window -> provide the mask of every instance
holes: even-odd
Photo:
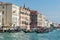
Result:
[[[4,9],[4,5],[2,8]]]
[[[0,7],[2,7],[1,4]]]
[[[16,23],[17,21],[17,17],[13,17],[12,21],[13,19],[13,23]]]
[[[22,24],[28,25],[28,22],[24,21],[22,21]]]
[[[22,21],[22,24],[24,24],[24,21]]]
[[[28,20],[27,16],[25,19],[28,21]]]
[[[25,22],[26,25],[28,25],[28,22]]]
[[[39,20],[42,21],[42,19]]]
[[[21,12],[21,14],[24,14],[24,12]]]
[[[0,14],[0,23],[2,20],[2,16]]]
[[[0,4],[0,9],[2,7]]]
[[[16,10],[14,10],[13,13],[16,13]]]
[[[39,24],[38,22],[38,25],[42,25],[41,21]]]
[[[15,6],[12,7],[15,9],[17,9],[17,7]]]
[[[41,18],[42,18],[42,16],[38,16]]]
[[[25,13],[25,15],[30,15],[27,13]]]
[[[2,11],[2,14],[4,14],[4,11]]]

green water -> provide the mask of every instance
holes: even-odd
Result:
[[[47,33],[42,33],[44,34],[38,33],[39,34],[35,33],[26,33],[22,32],[14,33],[0,33],[0,40],[60,40],[60,30],[55,30],[55,31]]]

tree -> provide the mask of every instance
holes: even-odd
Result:
[[[55,24],[50,24],[51,28],[55,28],[54,25]]]
[[[54,24],[50,24],[50,26],[54,27]]]

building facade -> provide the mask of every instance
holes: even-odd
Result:
[[[30,26],[32,28],[41,27],[45,27],[45,16],[38,12],[33,10],[31,10],[30,13],[30,21],[31,19]]]
[[[44,27],[45,27],[45,16],[40,13],[38,13],[37,16],[37,26]]]
[[[37,11],[31,10],[30,11],[30,28],[36,28],[37,26]]]
[[[19,26],[19,20],[18,22],[19,18],[19,7],[10,3],[6,3],[0,2],[0,26],[8,26],[9,27],[14,25],[15,26]]]
[[[23,9],[21,6],[20,9],[20,14],[19,15],[20,19],[19,22],[20,20],[19,24],[20,22],[20,27],[21,29],[25,29],[30,30],[30,11],[27,7],[26,9],[24,5]]]
[[[45,26],[48,28],[50,28],[52,23],[51,21],[45,20]]]
[[[59,27],[58,23],[53,23],[54,27]]]

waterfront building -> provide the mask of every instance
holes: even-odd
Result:
[[[38,12],[34,10],[31,10],[30,13],[30,21],[31,19],[30,26],[32,28],[41,27],[45,27],[45,16]]]
[[[20,28],[22,29],[26,29],[27,27],[27,30],[30,30],[30,12],[29,8],[26,8],[25,5],[25,3],[23,7],[20,7],[20,12],[19,17],[20,19],[19,20]]]
[[[52,21],[48,21],[48,27],[51,27],[51,23],[52,24],[54,23]]]
[[[19,26],[19,6],[9,3],[0,2],[0,26],[6,27],[5,26],[7,27],[14,26]]]
[[[60,27],[60,24],[58,24],[58,27]]]
[[[52,23],[51,21],[45,20],[45,26],[48,28],[50,28]]]
[[[53,23],[54,27],[59,27],[59,24],[57,23]]]
[[[43,14],[39,13],[37,15],[37,26],[45,27],[45,16]]]
[[[30,10],[30,28],[36,28],[37,26],[37,11],[33,10]]]
[[[45,20],[45,27],[49,27],[48,24],[49,26],[48,21],[48,20]]]

